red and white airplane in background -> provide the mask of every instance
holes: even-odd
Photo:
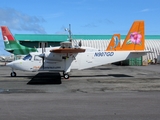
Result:
[[[135,21],[130,29],[126,38],[124,41],[122,46],[117,48],[114,45],[113,48],[117,50],[112,50],[107,49],[104,51],[99,51],[98,49],[80,46],[76,47],[72,46],[72,42],[67,42],[61,43],[61,46],[57,47],[52,47],[49,51],[45,52],[33,52],[28,55],[22,59],[18,60],[16,60],[7,64],[7,66],[10,66],[14,71],[14,69],[33,72],[34,71],[52,71],[63,72],[63,75],[65,79],[69,79],[69,74],[68,74],[72,69],[76,69],[81,70],[98,66],[110,63],[112,63],[129,59],[134,58],[136,58],[147,54],[149,51],[144,50],[145,46],[144,29],[144,21]],[[16,72],[12,71],[10,76],[16,76]],[[114,39],[119,39],[119,37],[118,37]],[[115,34],[114,37],[116,36]]]

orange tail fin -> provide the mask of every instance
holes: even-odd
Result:
[[[10,31],[7,26],[1,26],[1,28],[3,39],[4,41],[8,40],[9,41],[14,41],[14,37]]]
[[[114,34],[112,37],[112,38],[106,50],[107,51],[115,51],[120,49],[120,34]]]
[[[144,41],[145,43],[144,32],[144,21],[135,21],[132,25],[132,26],[129,31],[125,39],[121,48],[121,50],[143,50],[145,49],[145,45]]]

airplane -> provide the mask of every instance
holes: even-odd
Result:
[[[106,50],[107,51],[112,51],[113,50],[114,51],[119,50],[121,46],[120,39],[120,34],[114,34],[112,37],[110,42]]]
[[[4,42],[5,48],[5,50],[15,55],[26,55],[30,53],[31,52],[36,52],[37,50],[36,48],[32,48],[21,45],[18,41],[16,41],[14,37],[10,31],[7,26],[1,26],[1,29]]]
[[[14,61],[14,55],[12,54],[9,56],[0,56],[0,61],[3,62],[8,62],[11,61],[9,62]]]
[[[7,26],[1,26],[1,29],[4,43],[5,47],[5,49],[8,53],[9,52],[14,55],[20,55],[19,57],[23,58],[24,57],[30,53],[31,52],[42,52],[42,49],[43,48],[32,48],[21,45],[18,41],[17,42]],[[44,51],[48,51],[53,47],[49,46],[51,47],[45,47],[47,48],[43,49]],[[46,46],[45,45],[42,41],[42,47]],[[2,57],[0,58],[3,60],[4,60]],[[15,57],[12,61],[16,59]]]
[[[25,55],[21,57],[23,58],[26,55],[30,53],[31,52],[35,52],[43,50],[40,48],[34,49],[36,48],[31,48],[21,45],[18,41],[17,42],[7,26],[1,26],[1,29],[4,42],[5,48],[5,50],[9,52],[14,54],[15,55]],[[120,46],[120,34],[114,34],[108,47],[107,50],[114,50],[112,49],[117,50]],[[49,50],[51,49],[49,48],[44,48]],[[81,45],[81,40],[80,43]],[[68,32],[70,32],[69,30]]]
[[[15,78],[16,74],[14,71],[14,69],[25,71],[32,71],[30,72],[39,71],[50,71],[63,72],[63,76],[66,80],[70,77],[68,73],[72,70],[75,69],[81,70],[98,66],[125,60],[133,58],[137,58],[147,54],[147,53],[151,51],[144,50],[145,46],[144,31],[144,21],[134,21],[129,31],[127,36],[119,50],[115,51],[99,51],[98,49],[80,46],[76,47],[72,46],[72,42],[65,42],[60,44],[62,45],[58,48],[51,48],[50,51],[44,52],[33,52],[29,54],[22,59],[16,60],[7,64],[7,66],[11,67],[12,69],[11,76]]]

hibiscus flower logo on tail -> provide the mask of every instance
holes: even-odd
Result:
[[[133,44],[131,43],[141,45],[142,42],[141,41],[142,35],[138,32],[134,32],[130,34],[130,38],[127,42],[126,44]]]

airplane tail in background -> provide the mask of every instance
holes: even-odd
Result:
[[[112,38],[106,50],[107,51],[115,51],[120,49],[121,46],[120,43],[121,45],[120,40],[120,34],[114,34],[112,37]]]
[[[4,42],[13,41],[14,41],[14,38],[12,34],[8,28],[9,27],[3,26],[1,26],[1,29],[3,37]]]
[[[145,49],[145,45],[144,30],[144,21],[135,21],[132,25],[126,37],[120,50],[143,50]]]
[[[32,48],[26,47],[18,43],[14,38],[14,37],[10,31],[7,26],[1,26],[2,35],[4,42],[6,52],[7,51],[16,55],[25,55],[30,53],[31,52],[35,52],[38,50],[36,48]]]
[[[13,36],[8,28],[9,27],[3,26],[1,26],[2,36],[4,41],[5,49],[6,51],[11,52],[12,52],[12,49],[10,43],[11,42],[15,41],[14,40],[14,36]]]

